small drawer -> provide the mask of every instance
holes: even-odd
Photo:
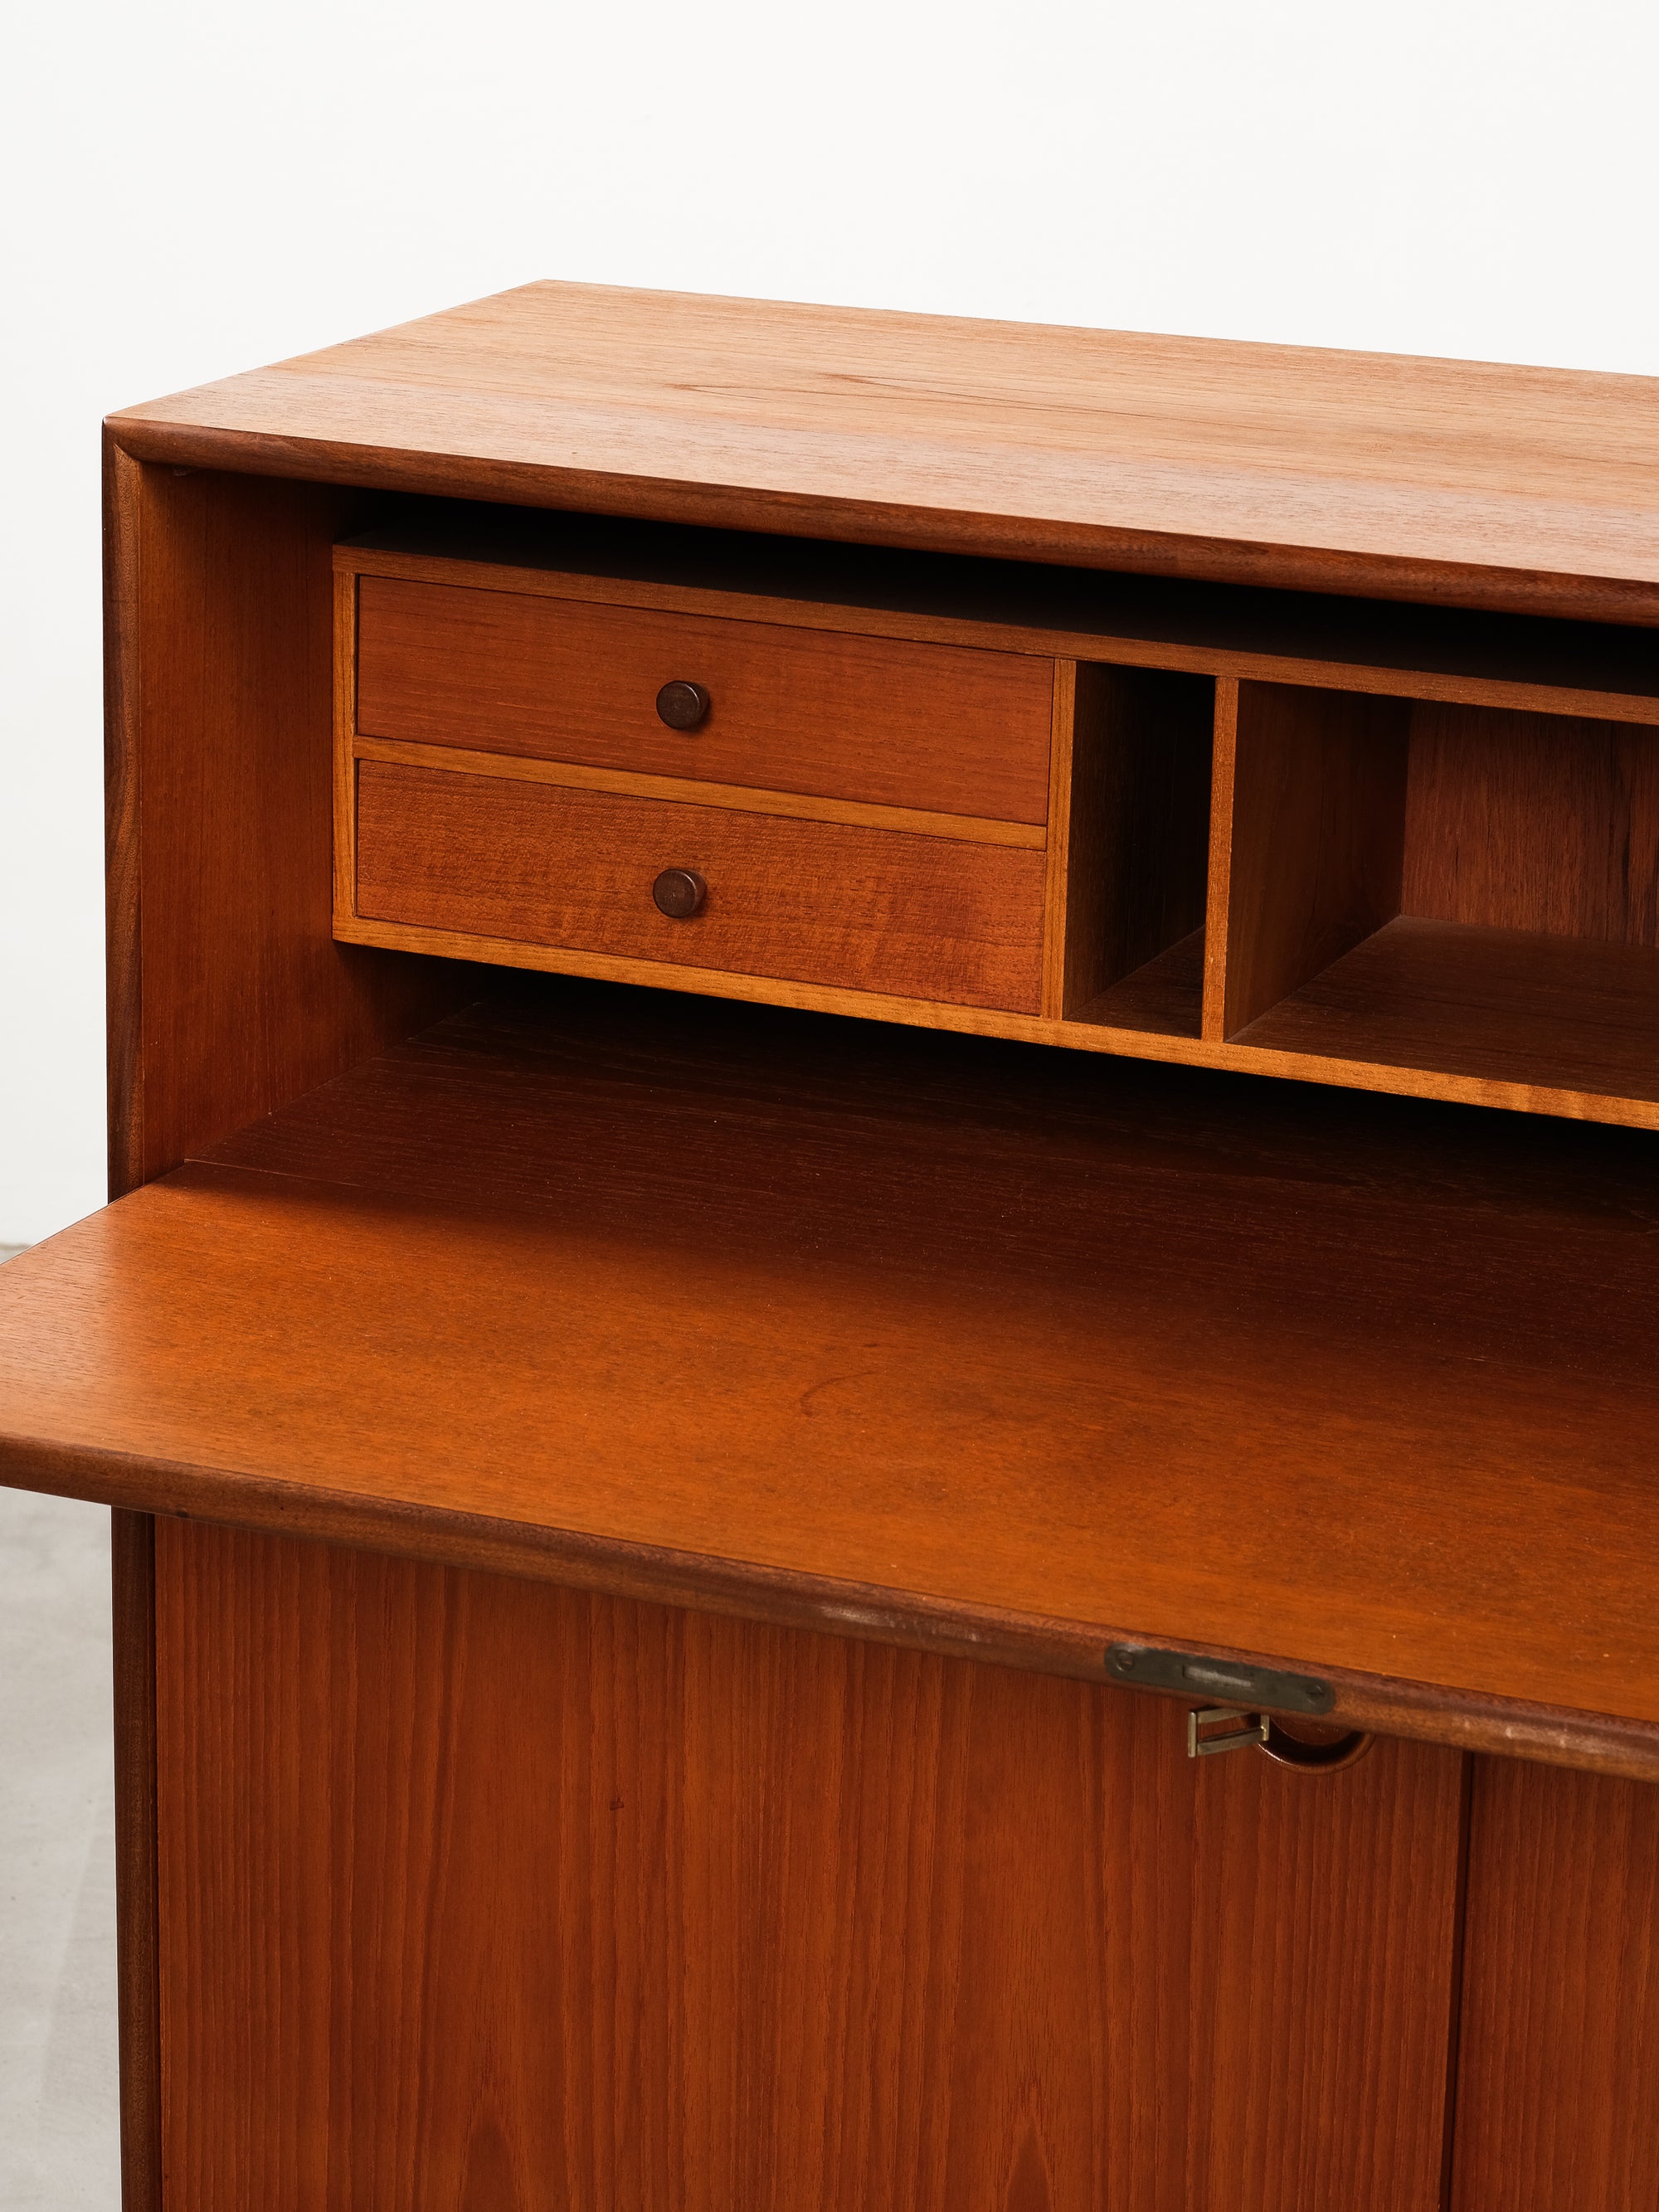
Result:
[[[1033,825],[1046,821],[1054,670],[1047,659],[973,648],[556,599],[504,591],[364,575],[359,580],[356,727],[361,735]]]
[[[359,919],[866,992],[1035,1013],[1039,1003],[1045,863],[1041,851],[579,790],[555,785],[364,761],[357,767],[356,910]],[[696,910],[678,918],[660,910],[653,893],[659,877],[688,871],[707,887]],[[685,885],[669,882],[664,899],[684,904]]]

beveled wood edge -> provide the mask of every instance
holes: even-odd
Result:
[[[1155,670],[1372,693],[1420,700],[1659,726],[1659,697],[1495,678],[1455,675],[1219,647],[1211,647],[1147,640],[1116,632],[1075,632],[830,602],[781,599],[714,587],[660,583],[337,544],[333,554],[336,572],[615,606],[1073,660],[1097,660]]]
[[[107,1180],[110,1197],[120,1196],[144,1180],[144,1072],[141,1048],[142,905],[141,896],[139,725],[141,702],[139,601],[141,467],[106,433],[103,451],[103,565]]]
[[[543,972],[647,986],[703,995],[1152,1060],[1626,1127],[1659,1129],[1659,1102],[1469,1077],[1106,1025],[1073,1018],[1056,1019],[961,1004],[921,1000],[603,953],[582,951],[349,916],[337,916],[333,933],[340,941]]]
[[[1474,565],[1291,544],[1279,545],[1010,515],[896,506],[884,502],[670,479],[167,422],[118,411],[106,423],[122,449],[138,460],[624,517],[1165,576],[1659,628],[1659,582]]]
[[[120,2145],[122,2212],[161,2212],[161,2058],[160,2038],[159,1913],[154,1520],[149,1514],[116,1504],[112,1514],[112,1568]]]
[[[337,813],[350,790],[349,759],[376,761],[441,772],[477,775],[753,813],[789,819],[869,828],[953,841],[1042,851],[1048,840],[1044,824],[976,817],[629,771],[613,770],[520,755],[475,750],[439,744],[357,736],[348,740],[346,776],[336,783]],[[349,910],[349,895],[336,909]],[[351,886],[355,873],[346,873],[343,884]]]
[[[1335,1690],[1333,1722],[1398,1736],[1647,1780],[1659,1779],[1659,1722],[1556,1708],[1473,1691],[1328,1667],[1316,1655],[1253,1652],[1125,1626],[1029,1614],[870,1584],[394,1500],[370,1499],[322,1486],[27,1438],[0,1437],[0,1482],[153,1515],[257,1530],[765,1622],[1085,1680],[1106,1680],[1105,1650],[1114,1642],[1141,1643],[1217,1659],[1317,1674]]]

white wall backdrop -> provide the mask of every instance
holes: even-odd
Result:
[[[7,434],[0,611],[0,1243],[33,1241],[100,1202],[103,1178],[97,422],[105,410],[540,276],[1659,373],[1659,287],[1654,281],[1659,12],[1640,0],[1407,0],[1345,8],[1328,1],[848,0],[814,11],[744,0],[289,1],[278,10],[183,0],[58,1],[12,19],[0,73],[0,221],[5,223],[0,385]]]

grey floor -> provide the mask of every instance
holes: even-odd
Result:
[[[9,2212],[113,2212],[118,2205],[108,1513],[99,1508],[0,1488],[0,2208]]]

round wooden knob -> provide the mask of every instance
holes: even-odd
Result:
[[[696,914],[704,902],[708,889],[704,878],[694,869],[669,868],[659,875],[653,886],[653,902],[664,915],[675,920],[686,919]]]
[[[711,704],[710,693],[702,685],[688,680],[674,680],[665,684],[657,695],[656,708],[659,716],[668,726],[680,731],[696,728],[707,716]]]

